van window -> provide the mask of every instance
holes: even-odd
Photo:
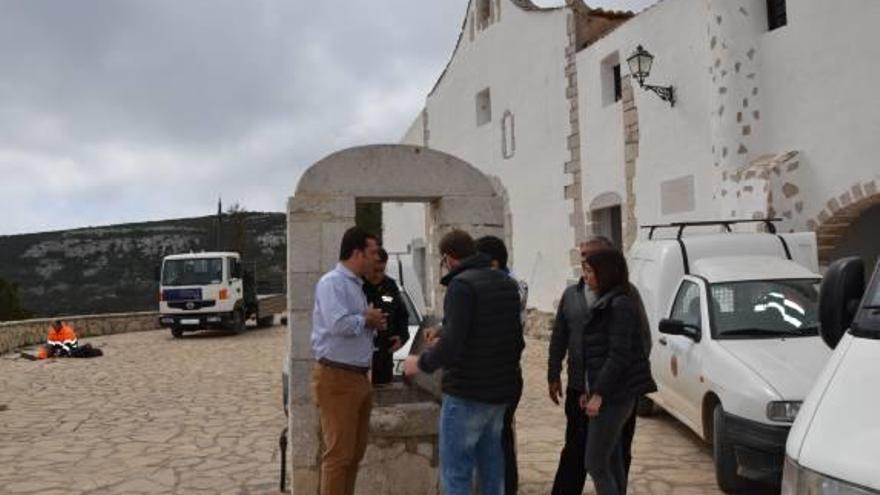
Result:
[[[684,281],[680,288],[675,300],[671,315],[672,319],[678,320],[701,329],[701,306],[699,286],[695,283],[688,281]]]
[[[814,336],[818,334],[818,280],[757,280],[749,281],[711,284],[710,289],[711,300],[710,311],[712,315],[713,327],[717,338],[763,338],[777,338],[781,336]]]

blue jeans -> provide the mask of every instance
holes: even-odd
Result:
[[[440,477],[444,495],[471,495],[473,485],[473,474],[475,469],[480,483],[482,495],[504,495],[505,468],[501,437],[504,417],[508,404],[491,404],[468,400],[443,394],[440,421]]]

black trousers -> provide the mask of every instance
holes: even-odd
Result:
[[[630,420],[635,409],[635,399],[625,399],[623,400],[603,403],[598,416],[589,419],[586,449],[586,466],[595,486],[597,495],[624,495],[626,489],[621,480],[626,480],[625,466],[622,445],[622,433],[625,426]]]
[[[567,388],[564,406],[566,418],[565,442],[561,454],[551,494],[556,495],[582,495],[587,473],[585,462],[585,452],[587,433],[587,415],[580,409],[579,402],[580,391]]]
[[[552,495],[581,495],[584,489],[587,474],[585,457],[589,419],[579,405],[580,391],[570,388],[566,390],[565,406],[566,422],[565,443],[562,450],[552,490]],[[617,483],[624,494],[628,485],[628,475],[632,459],[631,448],[635,431],[636,419],[635,410],[624,426],[620,436],[620,447],[616,455],[621,456],[624,467],[622,477]]]
[[[384,350],[381,349],[374,351],[372,366],[372,384],[377,385],[390,383],[393,378],[393,356],[390,350]]]
[[[502,434],[502,445],[505,461],[505,495],[516,495],[518,491],[518,470],[516,452],[516,443],[514,427],[515,421],[515,412],[521,397],[519,395],[514,402],[509,406],[505,413]]]

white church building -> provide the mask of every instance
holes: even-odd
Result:
[[[880,47],[872,33],[880,21],[880,3],[876,0],[662,0],[639,14],[592,9],[580,0],[567,0],[564,6],[543,9],[526,0],[471,0],[464,15],[460,36],[450,60],[402,142],[436,149],[459,157],[488,174],[507,202],[514,271],[531,285],[531,307],[550,312],[565,286],[580,275],[576,243],[593,234],[605,234],[627,248],[639,234],[640,225],[690,220],[779,217],[781,231],[814,230],[818,236],[822,264],[844,255],[860,254],[872,264],[880,252],[880,97],[875,91],[880,70]],[[631,75],[628,59],[640,49],[654,58],[649,72],[641,82]],[[384,216],[404,222],[404,210],[389,206]]]

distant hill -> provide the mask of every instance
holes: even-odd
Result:
[[[217,231],[222,249],[242,252],[246,264],[256,263],[259,292],[283,292],[286,257],[286,218],[284,213],[243,212],[223,215],[219,230],[217,216],[190,218],[11,236],[0,236],[0,278],[18,284],[22,306],[36,317],[150,310],[157,309],[157,283],[153,277],[163,255],[193,251],[214,250],[217,246]]]

